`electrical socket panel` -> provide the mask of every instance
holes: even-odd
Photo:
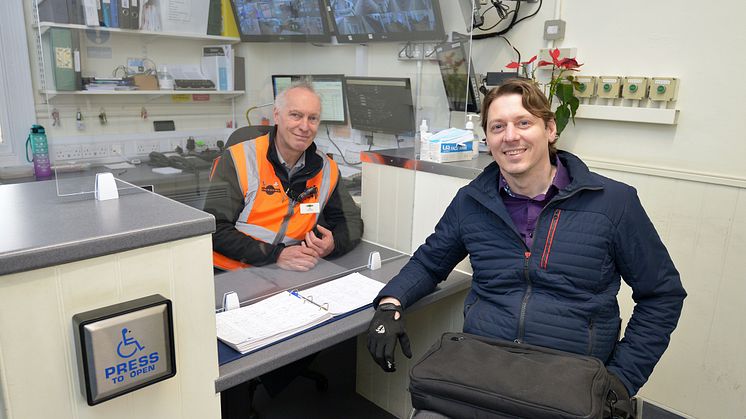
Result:
[[[596,76],[588,76],[578,75],[574,77],[574,81],[578,83],[573,85],[574,95],[579,98],[588,98],[593,96],[595,92],[596,80]]]
[[[77,144],[69,144],[67,145],[57,145],[53,147],[53,161],[72,160],[82,159],[82,149],[81,145]]]
[[[622,97],[625,99],[636,100],[640,100],[645,98],[647,94],[648,78],[646,77],[628,76],[623,79],[622,86]]]
[[[109,155],[109,147],[107,144],[95,143],[90,143],[86,144],[81,144],[81,152],[82,158],[89,158],[94,159],[106,157]]]
[[[598,76],[596,83],[596,93],[597,97],[601,98],[612,99],[620,98],[621,82],[620,77],[616,76]]]
[[[109,155],[111,156],[120,157],[124,157],[124,148],[123,144],[119,143],[114,143],[116,144],[109,144]]]
[[[158,152],[160,151],[160,145],[158,141],[150,141],[148,142],[140,142],[136,143],[135,154],[140,155],[146,155],[153,151]]]
[[[653,77],[650,81],[649,95],[648,96],[650,100],[657,101],[674,101],[677,97],[679,81],[677,78],[665,77]]]

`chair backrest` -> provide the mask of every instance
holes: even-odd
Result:
[[[253,125],[251,126],[247,126],[241,127],[232,132],[226,141],[225,148],[227,148],[233,145],[252,139],[259,137],[271,131],[275,127],[268,125]]]

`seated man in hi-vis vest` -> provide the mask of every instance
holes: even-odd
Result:
[[[338,256],[350,251],[361,239],[363,228],[360,211],[342,184],[337,164],[317,149],[314,140],[320,123],[321,101],[310,82],[303,80],[295,83],[277,95],[273,112],[276,126],[269,134],[233,145],[227,148],[214,166],[211,175],[212,182],[221,181],[228,185],[228,197],[208,197],[204,209],[216,217],[216,230],[213,236],[213,264],[219,269],[230,270],[276,263],[280,268],[299,271],[307,271],[314,267],[320,258]]]

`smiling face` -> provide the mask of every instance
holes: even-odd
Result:
[[[485,132],[488,145],[496,162],[499,166],[501,173],[511,187],[528,182],[544,180],[551,171],[549,144],[555,141],[556,135],[556,126],[553,119],[547,122],[529,112],[523,105],[521,94],[514,93],[497,97],[488,107]]]
[[[274,117],[277,127],[276,145],[284,160],[289,164],[294,164],[300,156],[311,144],[314,140],[320,123],[321,105],[318,95],[308,89],[300,87],[287,89],[284,100],[277,104],[274,109]]]

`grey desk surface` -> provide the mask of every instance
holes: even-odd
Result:
[[[363,162],[375,163],[390,166],[403,168],[466,179],[474,179],[482,172],[484,168],[494,161],[492,157],[485,153],[480,153],[477,159],[468,160],[444,163],[439,163],[415,159],[414,147],[405,147],[407,148],[390,149],[367,151],[361,152],[361,158]]]
[[[291,274],[277,270],[266,270],[259,275],[254,275],[253,269],[215,276],[216,292],[221,297],[226,290],[236,290],[242,300],[250,299],[262,294],[267,295],[286,289],[293,281],[296,285],[320,282],[355,271],[384,283],[389,281],[409,259],[408,255],[379,247],[374,244],[363,242],[360,246],[341,258],[323,264],[318,271],[314,270],[303,275]],[[216,392],[222,391],[343,341],[364,332],[374,313],[371,307],[306,332],[302,334],[240,358],[219,367],[219,378],[215,381]],[[413,305],[410,311],[469,288],[471,276],[454,271],[445,282],[441,283],[436,291]],[[371,271],[365,267],[370,250],[379,250],[384,261],[380,270]]]
[[[216,228],[213,216],[185,205],[138,188],[122,192],[119,199],[106,201],[95,201],[93,193],[59,198],[54,180],[0,186],[0,247],[0,275],[47,267],[190,237],[211,233]]]

